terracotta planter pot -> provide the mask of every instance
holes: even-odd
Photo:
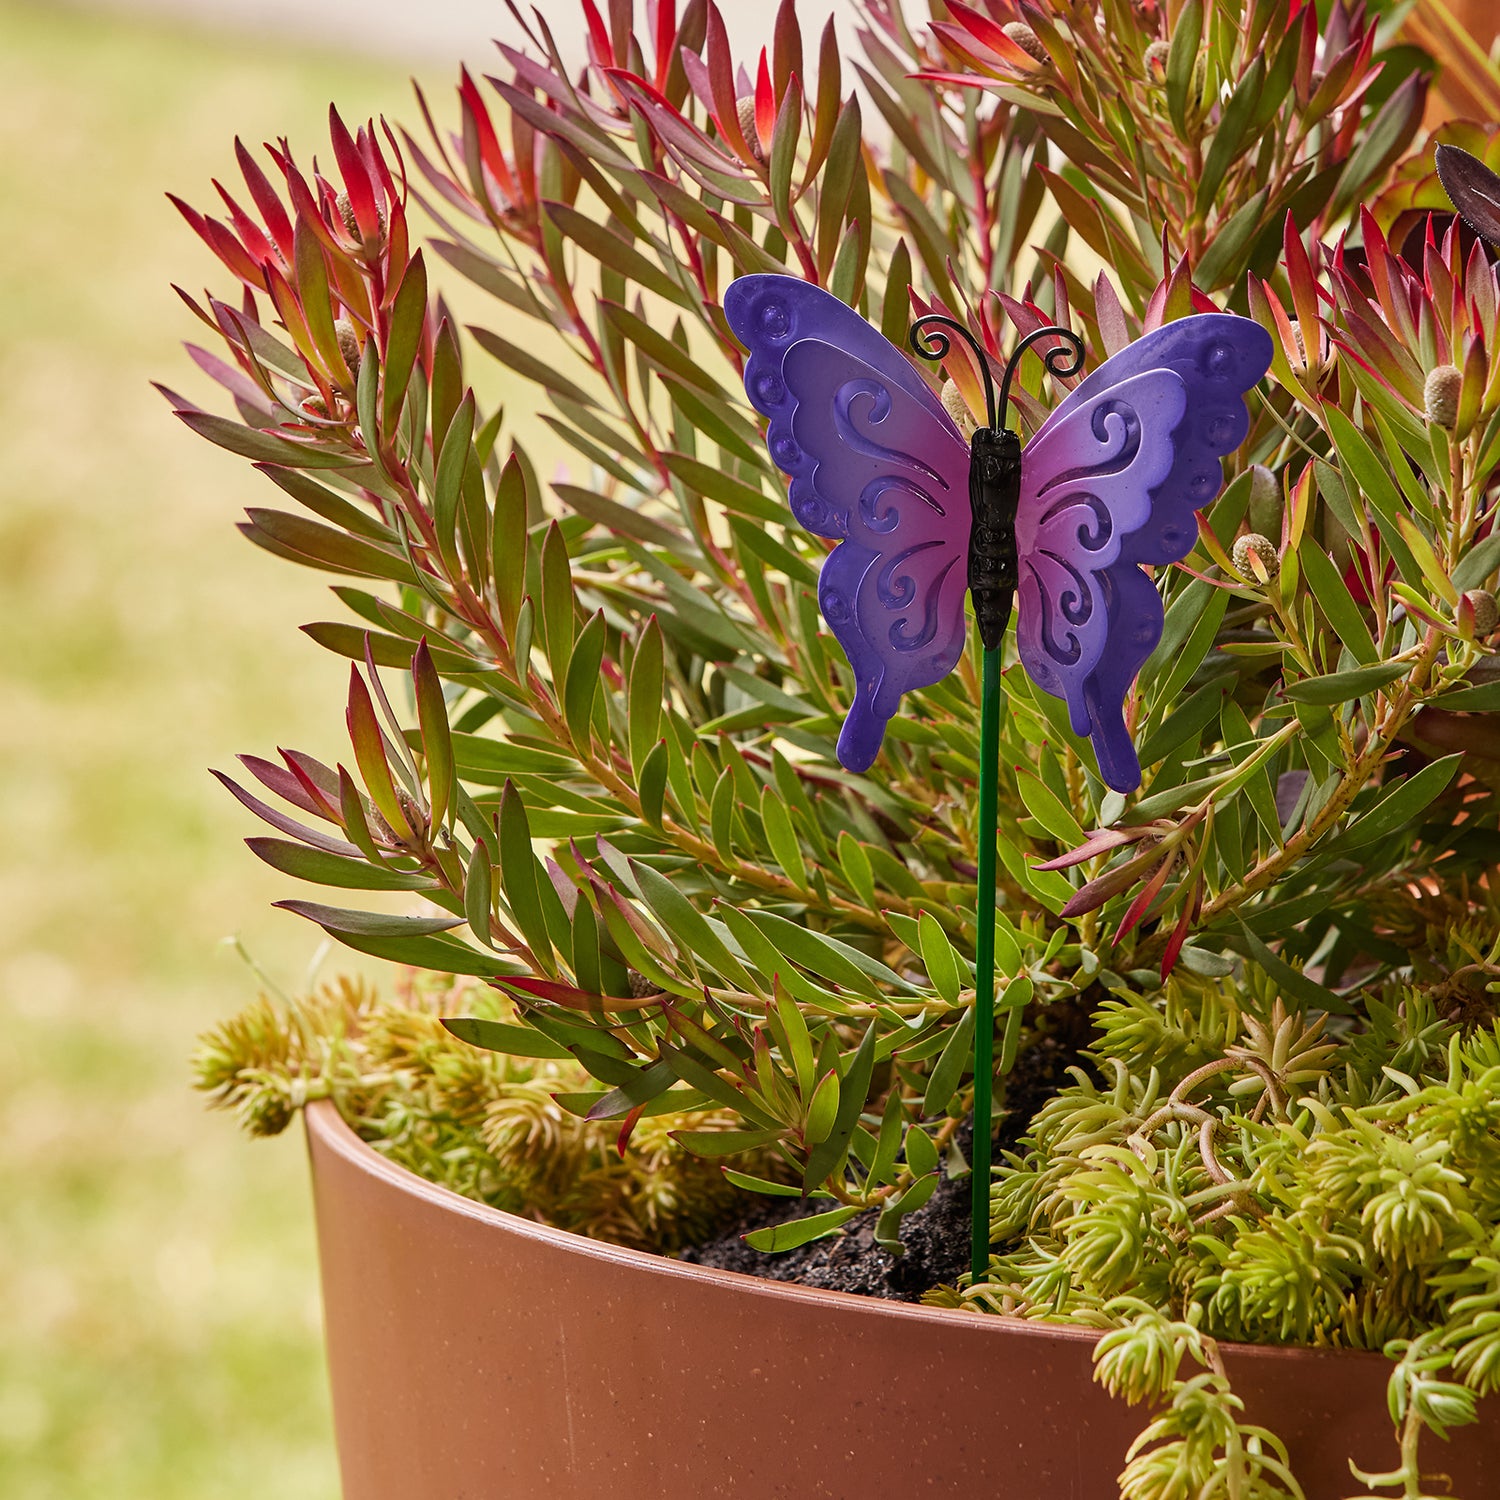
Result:
[[[406,1172],[361,1142],[326,1103],[307,1111],[336,1427],[345,1500],[598,1500],[701,1500],[715,1496],[869,1499],[923,1495],[1012,1500],[1107,1500],[1145,1415],[1107,1396],[1090,1378],[1093,1334],[916,1307],[756,1280],[593,1242],[481,1206]],[[1398,1462],[1384,1397],[1388,1363],[1375,1354],[1285,1350],[1227,1345],[1229,1372],[1251,1418],[1284,1438],[1309,1500],[1329,1500],[1357,1492],[1346,1461],[1378,1471]],[[1458,1430],[1449,1445],[1425,1440],[1425,1459],[1467,1500],[1500,1495],[1492,1401],[1480,1425]]]

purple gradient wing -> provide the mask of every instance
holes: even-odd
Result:
[[[1160,594],[1140,565],[1161,566],[1186,556],[1197,538],[1195,512],[1213,501],[1222,485],[1221,458],[1241,445],[1249,424],[1244,394],[1264,376],[1273,353],[1269,335],[1250,319],[1224,314],[1203,314],[1179,320],[1141,338],[1096,369],[1053,411],[1024,450],[1017,527],[1019,570],[1017,638],[1020,657],[1037,686],[1067,701],[1074,732],[1092,737],[1103,780],[1124,793],[1140,785],[1140,766],[1123,717],[1124,700],[1136,675],[1160,640],[1163,618]]]
[[[872,764],[903,693],[937,682],[956,666],[965,645],[966,562],[969,531],[969,446],[905,356],[851,308],[815,286],[790,277],[758,275],[739,278],[727,289],[723,306],[731,328],[749,351],[744,384],[754,406],[770,420],[766,438],[772,458],[788,475],[791,510],[806,530],[840,542],[822,565],[818,605],[856,673],[856,694],[838,741],[838,759],[849,770],[862,771]]]

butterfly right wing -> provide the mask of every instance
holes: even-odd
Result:
[[[819,607],[854,668],[857,692],[838,741],[839,760],[846,768],[860,772],[872,764],[903,693],[937,682],[957,665],[966,639],[969,446],[902,353],[839,299],[793,277],[754,276],[737,279],[726,292],[725,311],[733,330],[750,352],[744,382],[754,406],[770,419],[766,440],[773,460],[789,475],[792,513],[807,530],[840,542],[824,563],[819,584]]]

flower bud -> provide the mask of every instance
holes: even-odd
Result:
[[[1044,64],[1050,61],[1047,51],[1034,30],[1028,23],[1013,20],[1002,27],[1004,34],[1018,47],[1036,61]]]
[[[627,983],[631,997],[639,999],[659,992],[659,987],[641,973],[633,969],[627,969]]]
[[[752,156],[758,162],[764,163],[766,158],[759,136],[756,114],[756,106],[754,98],[748,95],[739,99],[737,106],[737,117],[740,129]]]
[[[1454,365],[1441,365],[1430,371],[1426,378],[1424,389],[1424,404],[1428,421],[1449,430],[1456,426],[1462,381],[1462,372]]]
[[[1235,541],[1231,553],[1231,564],[1244,578],[1257,580],[1262,585],[1267,584],[1280,573],[1280,561],[1278,549],[1265,535],[1252,532],[1241,536]]]
[[[363,245],[365,243],[349,193],[340,191],[336,199],[336,205],[344,226],[353,239]],[[377,204],[377,246],[384,243],[387,225],[385,210]]]
[[[1146,49],[1143,59],[1148,77],[1154,82],[1164,77],[1168,58],[1170,54],[1170,42],[1159,39],[1152,42]]]
[[[341,353],[351,373],[357,376],[361,357],[361,348],[356,330],[349,320],[341,318],[335,322],[335,332]]]
[[[943,385],[940,398],[944,409],[966,440],[971,439],[978,425],[971,413],[956,383],[951,379],[946,379]]]
[[[1467,590],[1461,597],[1457,610],[1457,621],[1460,632],[1465,638],[1484,639],[1491,635],[1500,623],[1500,606],[1492,593],[1482,589]]]

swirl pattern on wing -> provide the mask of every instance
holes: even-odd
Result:
[[[840,542],[825,562],[819,580],[819,606],[854,669],[857,692],[840,736],[837,755],[845,767],[861,772],[873,762],[902,693],[940,681],[958,662],[965,644],[969,447],[906,357],[852,310],[824,291],[794,278],[767,275],[738,278],[726,292],[724,307],[730,326],[749,351],[744,384],[754,406],[770,419],[766,438],[773,461],[788,474],[791,510],[805,529]]]
[[[1140,785],[1140,767],[1123,718],[1123,702],[1136,675],[1160,639],[1163,615],[1159,593],[1140,565],[1161,566],[1186,556],[1197,538],[1195,512],[1213,501],[1222,485],[1221,458],[1243,442],[1250,421],[1243,396],[1269,368],[1272,341],[1258,323],[1228,314],[1203,314],[1179,320],[1136,341],[1090,374],[1049,417],[1024,451],[1017,542],[1021,560],[1017,637],[1022,661],[1039,687],[1066,700],[1075,733],[1091,735],[1104,781],[1121,792]]]

